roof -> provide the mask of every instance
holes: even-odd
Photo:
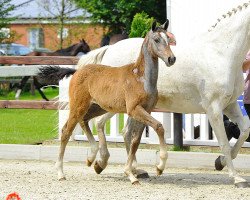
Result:
[[[19,21],[28,20],[46,19],[53,19],[57,20],[57,18],[60,14],[61,8],[61,1],[63,0],[13,0],[9,3],[12,4],[17,7],[11,12],[11,16],[17,16],[17,20],[14,23]],[[68,0],[66,0],[65,3],[65,14],[66,12],[69,19],[73,19],[77,17],[86,17],[90,15],[85,11],[83,9],[77,8],[75,4],[69,2],[72,2]]]

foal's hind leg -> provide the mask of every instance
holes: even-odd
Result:
[[[91,152],[86,161],[87,166],[89,166],[90,167],[94,161],[96,157],[98,150],[98,146],[89,127],[88,122],[89,121],[80,120],[79,122],[86,135],[91,146]]]
[[[65,151],[66,146],[73,131],[77,123],[77,121],[75,117],[70,114],[68,121],[65,124],[62,130],[61,138],[61,143],[60,148],[58,160],[56,164],[56,166],[58,173],[58,179],[60,180],[64,180],[66,179],[63,172],[63,159]]]
[[[65,151],[66,146],[73,131],[77,123],[80,122],[87,111],[89,107],[90,101],[90,96],[89,96],[86,94],[85,96],[78,100],[72,98],[70,104],[70,111],[68,120],[65,124],[62,131],[61,140],[60,150],[58,160],[56,164],[56,167],[58,171],[58,176],[59,180],[65,180],[65,177],[63,171],[63,159]]]
[[[106,139],[104,132],[104,126],[107,119],[106,118],[101,121],[103,123],[98,123],[97,127],[99,142],[100,156],[100,160],[95,162],[94,168],[96,172],[97,173],[99,174],[106,168],[110,154],[107,148]],[[92,104],[84,117],[85,122],[86,120],[88,121],[93,118],[104,114],[108,111],[103,110],[100,106],[96,104]],[[110,115],[108,115],[108,118],[110,118]],[[105,114],[104,117],[106,116]],[[102,116],[101,118],[103,118]]]

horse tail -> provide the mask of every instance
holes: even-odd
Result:
[[[105,53],[109,46],[105,46],[100,48],[99,48],[91,51],[85,55],[81,57],[77,64],[76,69],[79,69],[83,67],[88,64],[100,64]]]
[[[60,82],[58,81],[64,78],[64,77],[68,77],[76,72],[76,69],[70,68],[62,68],[58,66],[46,66],[48,67],[43,67],[39,68],[39,73],[37,74],[39,78],[40,79],[44,82],[48,84],[57,84]]]

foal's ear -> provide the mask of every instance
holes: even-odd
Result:
[[[162,26],[163,29],[166,30],[167,30],[167,29],[169,25],[169,20],[167,19],[166,21]]]
[[[155,19],[153,23],[152,22],[151,30],[154,31],[155,31],[157,23]]]

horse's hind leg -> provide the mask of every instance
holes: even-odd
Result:
[[[247,139],[249,135],[250,125],[250,121],[248,117],[243,117],[243,116],[237,102],[235,102],[227,107],[224,111],[224,112],[233,122],[237,124],[240,130],[240,135],[237,141],[231,150],[231,158],[234,159],[236,158],[239,151],[246,139]],[[216,168],[217,170],[221,170],[224,168],[225,164],[225,157],[224,157],[221,156],[216,159]]]
[[[216,135],[218,142],[223,154],[224,154],[224,157],[219,158],[223,166],[227,165],[229,172],[229,176],[234,178],[234,182],[236,186],[241,187],[245,187],[248,185],[246,181],[246,180],[239,176],[234,167],[232,160],[231,153],[231,149],[226,135],[224,126],[223,122],[223,118],[222,111],[219,104],[217,102],[213,102],[207,108],[207,114],[212,127]],[[225,112],[225,113],[229,118],[229,112]],[[243,136],[244,138],[239,137],[242,139],[246,138],[246,136]],[[241,145],[241,143],[239,143],[235,146]],[[241,125],[242,127],[242,121],[241,123],[240,127]],[[228,111],[231,109],[227,108],[229,109]]]
[[[81,125],[85,131],[87,137],[90,143],[91,147],[91,154],[88,158],[87,161],[87,165],[90,166],[92,164],[96,157],[96,155],[98,151],[98,147],[90,129],[88,125],[88,121],[93,118],[104,114],[108,111],[103,110],[100,106],[96,104],[92,104],[89,109],[85,116],[84,115],[84,119],[81,124]],[[101,160],[96,162],[94,167],[96,172],[99,174],[107,165],[107,161],[109,157],[109,154],[106,143],[105,135],[103,131],[101,133],[99,129],[98,132],[100,150],[100,154]]]
[[[65,124],[62,130],[61,138],[61,142],[59,154],[58,160],[56,164],[56,166],[58,173],[58,179],[60,180],[64,180],[66,179],[63,172],[63,159],[65,151],[66,146],[73,131],[77,123],[77,121],[75,117],[71,115],[70,115],[68,120]]]
[[[65,124],[62,130],[61,141],[60,150],[58,160],[56,164],[56,167],[58,171],[58,176],[59,180],[65,180],[65,177],[63,171],[63,159],[65,151],[66,146],[73,131],[77,123],[81,121],[86,113],[90,105],[90,97],[87,93],[83,93],[86,95],[81,98],[81,96],[78,96],[80,98],[76,99],[72,98],[70,102],[70,111],[68,120]],[[77,96],[77,91],[76,92],[74,95]],[[82,87],[81,90],[83,90]]]
[[[99,142],[100,156],[100,160],[96,161],[95,166],[95,170],[98,174],[102,172],[106,167],[108,163],[108,160],[110,156],[110,154],[108,150],[107,145],[106,139],[104,131],[105,124],[107,121],[109,119],[116,114],[112,113],[106,113],[105,115],[101,116],[96,119],[96,126],[98,134]]]
[[[84,131],[84,133],[85,133],[87,137],[91,147],[91,151],[90,155],[88,155],[86,162],[87,166],[89,166],[90,167],[94,161],[96,157],[98,150],[98,145],[95,140],[91,131],[88,124],[88,121],[81,120],[79,123],[80,123],[80,125]]]

